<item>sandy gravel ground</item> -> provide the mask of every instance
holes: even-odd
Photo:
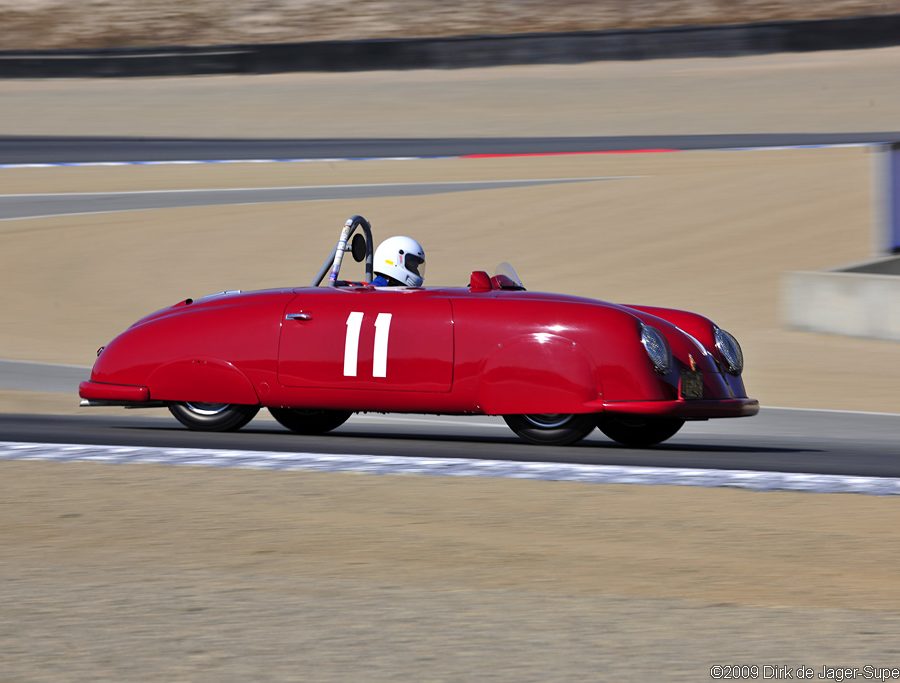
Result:
[[[511,67],[459,70],[175,78],[38,81],[0,80],[0,134],[181,136],[192,137],[417,137],[707,134],[719,133],[897,131],[900,125],[900,47],[875,50],[776,55],[723,59],[708,58]]]
[[[0,640],[5,681],[341,681],[706,680],[713,664],[895,666],[899,664],[900,591],[895,580],[900,510],[893,502],[872,497],[743,492],[680,488],[581,485],[543,482],[232,471],[184,468],[0,462],[0,546],[5,550],[0,569]]]
[[[460,0],[450,4],[436,0],[279,0],[266,2],[237,0],[225,4],[214,0],[115,0],[84,0],[76,4],[58,0],[0,0],[0,23],[7,29],[0,33],[0,49],[75,48],[152,45],[190,45],[452,35],[586,30],[773,21],[887,14],[900,11],[898,0],[734,0],[724,3],[701,0],[571,0],[562,4],[528,0]]]

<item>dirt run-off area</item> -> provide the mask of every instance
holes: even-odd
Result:
[[[900,585],[896,580],[900,527],[900,508],[895,501],[869,496],[762,493],[671,487],[610,486],[502,480],[245,471],[157,466],[0,462],[0,678],[6,683],[190,681],[223,683],[317,681],[706,681],[713,665],[900,666]]]
[[[95,48],[131,46],[290,42],[321,40],[441,36],[647,28],[686,25],[707,25],[879,15],[900,12],[899,0],[733,0],[573,0],[562,4],[536,0],[463,0],[451,3],[434,0],[281,0],[266,2],[243,0],[225,3],[215,0],[86,0],[76,3],[59,0],[0,0],[0,49]]]

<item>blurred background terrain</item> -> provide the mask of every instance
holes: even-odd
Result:
[[[709,25],[876,15],[900,12],[899,0],[574,0],[560,4],[531,0],[465,0],[449,3],[438,0],[242,0],[225,3],[215,0],[87,0],[75,3],[64,0],[0,0],[0,49],[93,48],[166,45],[205,45],[229,43],[258,43],[327,40],[631,29],[686,25]]]
[[[900,509],[886,497],[401,476],[237,471],[211,468],[0,461],[0,681],[102,681],[705,680],[713,664],[897,666],[900,586],[895,578]],[[1,169],[2,193],[62,202],[80,194],[542,179],[582,179],[572,183],[423,195],[148,209],[28,217],[0,220],[0,359],[88,366],[97,348],[139,316],[183,298],[224,289],[306,285],[348,214],[360,212],[373,220],[378,238],[401,231],[425,242],[430,284],[465,284],[470,271],[511,259],[531,289],[696,309],[737,334],[748,352],[747,389],[765,405],[900,412],[900,347],[896,343],[788,330],[778,314],[784,272],[826,269],[877,256],[879,152],[867,147],[510,158]],[[0,80],[0,135],[354,139],[473,136],[594,136],[893,131],[900,129],[900,46],[881,50],[428,71],[120,79]],[[0,49],[98,48],[620,29],[846,17],[900,12],[900,1],[659,0],[398,2],[376,1],[0,0]],[[0,390],[0,412],[76,412],[76,394]],[[790,463],[811,451],[799,420],[795,436],[765,448]],[[752,449],[731,432],[717,443],[724,468]],[[659,455],[675,466],[686,452],[704,450],[689,439]],[[447,428],[463,453],[492,445]],[[357,437],[367,444],[391,439],[374,429]],[[600,443],[587,458],[617,450]],[[179,428],[162,420],[157,435]]]
[[[662,305],[698,310],[739,336],[748,358],[747,389],[766,406],[900,411],[896,343],[793,331],[780,318],[781,277],[789,271],[830,269],[876,257],[880,155],[871,147],[848,148],[537,157],[171,166],[21,168],[2,170],[6,193],[87,192],[302,186],[551,178],[601,178],[580,183],[402,197],[183,208],[10,220],[0,223],[0,267],[17,286],[0,289],[0,304],[18,323],[0,330],[4,358],[89,366],[95,350],[139,316],[184,298],[216,291],[307,284],[346,216],[361,212],[374,222],[377,238],[396,233],[413,233],[429,250],[429,284],[463,285],[473,269],[491,269],[501,260],[512,260],[530,289],[578,294],[613,301]],[[900,47],[882,49],[706,58],[466,69],[163,78],[0,81],[4,134],[22,135],[362,139],[442,138],[458,136],[662,135],[892,131],[900,120]],[[33,403],[15,391],[5,409],[75,410],[71,396]],[[55,334],[64,318],[66,335]]]

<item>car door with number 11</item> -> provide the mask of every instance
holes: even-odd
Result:
[[[348,290],[336,289],[300,290],[285,310],[280,342],[278,370],[280,384],[292,387],[364,389],[404,391],[445,392],[450,390],[453,376],[453,330],[451,305],[447,298],[433,295],[426,290],[394,290],[360,288]]]

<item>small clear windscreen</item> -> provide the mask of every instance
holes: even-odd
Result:
[[[524,284],[513,266],[508,262],[502,262],[496,266],[494,275],[503,275],[507,277],[518,287],[525,288]]]

